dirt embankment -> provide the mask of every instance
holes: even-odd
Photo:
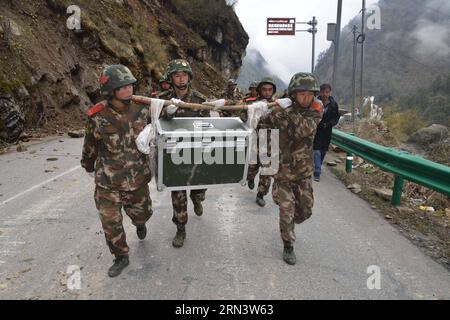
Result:
[[[27,0],[19,1],[7,0],[2,2],[2,9],[0,13],[0,148],[21,138],[26,140],[30,134],[34,136],[56,134],[83,126],[85,110],[100,99],[98,80],[101,69],[108,64],[122,63],[128,66],[138,79],[137,89],[141,92],[147,90],[142,81],[144,73],[149,73],[153,82],[157,83],[162,74],[168,61],[175,58],[186,58],[191,64],[195,74],[193,86],[210,97],[224,89],[227,77],[234,77],[238,74],[249,38],[232,8],[223,1],[196,0],[189,3],[200,8],[209,7],[222,13],[215,19],[197,10],[186,11],[177,0],[109,0],[105,1],[71,0]],[[68,29],[68,20],[75,17],[77,9],[68,15],[66,10],[72,5],[76,5],[80,13],[81,28]],[[208,21],[208,28],[202,28],[202,21]]]
[[[394,181],[394,176],[365,161],[358,157],[354,157],[352,174],[347,174],[345,170],[346,153],[333,145],[324,163],[350,190],[369,202],[383,216],[413,242],[431,256],[450,270],[450,198],[442,194],[422,186],[406,181],[404,186],[401,206],[395,207],[390,203]],[[357,136],[384,146],[400,148],[442,164],[447,165],[450,160],[450,144],[447,136],[434,134],[435,138],[424,144],[424,140],[435,132],[436,127],[429,130],[421,131],[424,137],[411,140],[407,143],[400,146],[383,122],[375,121],[361,121],[357,127],[356,132]],[[351,126],[345,124],[340,130],[351,132]]]

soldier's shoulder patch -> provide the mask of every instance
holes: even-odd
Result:
[[[197,91],[193,90],[192,93],[193,97],[194,95],[195,97],[205,101],[207,100],[207,97],[201,93]]]
[[[87,111],[87,115],[90,117],[94,116],[94,115],[103,110],[106,106],[106,101],[102,101],[91,108]]]
[[[313,101],[312,105],[311,103],[311,108],[318,112],[323,112],[323,104],[319,101],[315,100],[317,101]]]

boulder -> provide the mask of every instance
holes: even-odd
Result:
[[[0,97],[0,139],[9,142],[14,142],[18,140],[20,136],[24,129],[25,120],[23,115],[19,106],[14,99],[10,96]]]
[[[421,146],[426,147],[430,145],[446,139],[448,135],[448,129],[446,126],[435,124],[433,124],[430,126],[419,130],[409,137],[408,142],[417,144]]]
[[[355,183],[353,184],[351,184],[346,187],[351,190],[353,193],[357,194],[361,192],[362,190],[360,185]]]
[[[390,201],[392,197],[393,191],[389,189],[385,188],[372,188],[372,189],[377,196],[387,201]]]

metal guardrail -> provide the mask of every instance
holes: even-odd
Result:
[[[400,205],[404,179],[432,189],[450,197],[450,167],[430,161],[420,157],[414,156],[405,151],[400,151],[370,142],[341,131],[333,129],[331,143],[339,147],[347,152],[346,170],[349,174],[352,169],[353,154],[355,154],[385,171],[393,173],[395,178],[391,203],[396,206]]]

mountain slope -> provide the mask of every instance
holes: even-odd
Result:
[[[208,96],[223,89],[228,77],[237,77],[249,38],[232,8],[223,0],[195,0],[189,1],[167,0],[110,0],[106,1],[70,0],[3,0],[0,15],[0,139],[15,141],[24,128],[42,128],[51,134],[70,127],[82,125],[86,109],[101,98],[99,93],[97,80],[103,65],[121,63],[127,65],[140,81],[143,77],[144,72],[150,72],[153,81],[158,81],[168,61],[175,58],[184,58],[190,61],[195,74],[194,86]],[[66,13],[70,4],[79,6],[81,13],[81,30],[68,30],[67,21],[72,15]]]
[[[249,49],[243,61],[242,67],[240,71],[238,79],[237,79],[239,87],[243,89],[244,93],[248,88],[249,84],[254,81],[258,81],[262,78],[266,76],[272,76],[277,84],[277,89],[278,93],[282,93],[287,87],[286,83],[276,76],[274,76],[272,71],[271,71],[267,62],[258,50],[254,49]]]
[[[420,88],[427,89],[441,76],[448,76],[450,72],[450,11],[450,3],[446,0],[382,0],[378,2],[381,10],[381,30],[367,30],[365,48],[364,96],[371,95],[375,96],[378,103],[406,96],[414,93]],[[352,40],[351,27],[355,24],[360,26],[360,17],[356,17],[342,30],[338,81],[334,94],[342,102],[351,104],[352,52]],[[316,73],[322,81],[331,81],[333,60],[333,46],[321,55],[316,68]],[[358,82],[359,87],[359,69],[357,70]],[[358,65],[360,58],[358,52]]]

